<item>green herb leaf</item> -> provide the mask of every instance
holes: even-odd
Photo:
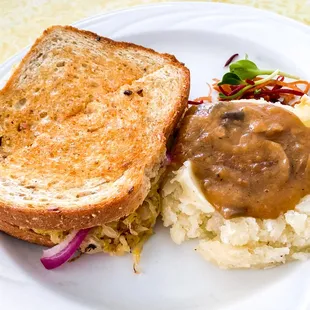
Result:
[[[232,85],[238,85],[243,84],[243,82],[238,75],[234,74],[235,73],[228,72],[223,76],[222,81],[218,83],[218,86],[225,85],[225,84]]]
[[[236,74],[242,80],[250,79],[251,80],[258,76],[263,75],[268,75],[272,74],[275,70],[263,70],[259,69],[255,63],[247,59],[243,59],[245,60],[240,60],[231,64],[229,67],[230,68],[230,72]],[[294,79],[299,79],[299,77],[280,71],[279,70],[279,75]]]
[[[230,68],[230,72],[236,74],[241,80],[252,79],[259,75],[260,70],[258,68],[254,62],[244,59],[246,60],[240,60],[236,62],[231,64],[229,68]]]

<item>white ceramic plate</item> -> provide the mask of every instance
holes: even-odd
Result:
[[[131,257],[109,257],[103,254],[91,256],[85,255],[76,262],[67,264],[55,271],[45,271],[39,260],[43,248],[0,234],[0,309],[37,309],[52,310],[56,309],[75,310],[97,309],[106,310],[180,310],[245,309],[274,310],[309,309],[310,271],[310,261],[302,263],[293,263],[269,270],[224,271],[202,260],[200,256],[194,252],[195,242],[190,242],[181,246],[174,245],[169,236],[169,231],[159,224],[156,235],[145,245],[141,265],[144,274],[138,275],[133,274]],[[191,98],[207,94],[206,82],[210,82],[213,77],[221,77],[224,71],[222,66],[228,57],[237,52],[242,55],[246,53],[262,67],[280,68],[310,80],[310,29],[296,22],[274,14],[241,6],[205,3],[175,3],[134,8],[87,19],[74,25],[115,39],[135,42],[162,51],[174,54],[191,69]],[[26,49],[0,67],[0,78],[5,79],[13,64],[19,61],[26,51]]]

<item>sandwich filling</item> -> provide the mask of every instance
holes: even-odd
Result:
[[[99,226],[94,227],[91,229],[82,243],[79,249],[81,253],[93,254],[103,252],[113,255],[123,255],[127,253],[132,253],[134,261],[134,269],[136,270],[140,259],[140,255],[144,244],[153,233],[153,228],[160,211],[160,197],[158,192],[160,175],[163,173],[159,173],[158,177],[154,180],[150,191],[143,203],[135,212],[121,219]],[[69,235],[71,231],[44,230],[32,229],[35,233],[47,236],[49,236],[52,242],[56,244],[60,243]]]
[[[173,240],[177,243],[182,243],[185,239],[197,238],[201,239],[197,250],[208,260],[212,261],[224,268],[264,267],[285,262],[292,259],[307,258],[310,244],[309,191],[310,193],[309,162],[309,115],[310,103],[308,98],[304,97],[298,106],[286,108],[261,102],[239,101],[191,110],[186,115],[176,143],[173,155],[174,166],[163,186],[163,217],[165,226],[172,226],[171,233]]]

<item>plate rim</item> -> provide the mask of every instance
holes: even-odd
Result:
[[[278,20],[286,24],[291,24],[291,25],[304,31],[310,35],[310,27],[302,22],[280,14],[270,11],[245,5],[228,3],[214,2],[190,1],[168,1],[168,2],[137,5],[130,7],[119,9],[115,9],[107,12],[103,12],[86,17],[79,20],[68,25],[70,25],[78,28],[82,24],[81,29],[84,29],[83,24],[90,22],[115,16],[115,15],[134,12],[139,11],[147,10],[153,8],[157,9],[174,6],[178,7],[181,6],[185,7],[189,6],[194,7],[194,6],[199,7],[199,6],[208,7],[228,7],[234,10],[240,10],[238,9],[246,10],[250,12],[256,12],[267,17],[273,18]],[[26,46],[16,53],[0,64],[0,80],[2,77],[2,71],[5,71],[5,67],[15,62],[18,58],[29,50],[33,43]]]
[[[261,16],[266,16],[266,14],[273,18],[277,20],[282,21],[286,24],[290,23],[295,27],[302,27],[309,36],[310,34],[310,27],[305,25],[300,22],[296,21],[285,16],[282,16],[278,14],[242,5],[229,4],[223,3],[212,3],[200,2],[196,1],[194,2],[171,2],[155,4],[141,5],[136,6],[119,10],[114,10],[106,13],[102,13],[96,14],[73,23],[72,26],[80,27],[81,24],[89,22],[94,22],[103,19],[116,16],[114,15],[122,14],[139,10],[148,10],[155,7],[158,8],[164,8],[170,6],[181,6],[186,7],[189,5],[197,8],[201,6],[206,7],[217,7],[221,6],[233,8],[237,11],[241,8],[246,10],[250,12],[260,12]],[[2,64],[0,66],[0,79],[4,77],[1,73],[2,65],[5,72],[7,70],[6,66],[10,65],[23,55],[27,51],[31,45],[29,45],[11,57]],[[84,29],[83,25],[81,28]]]
[[[123,13],[140,10],[151,8],[156,8],[174,6],[188,6],[186,5],[193,6],[210,6],[210,7],[214,6],[235,8],[240,9],[244,9],[250,11],[262,12],[260,13],[272,17],[282,20],[294,24],[299,27],[303,28],[310,33],[310,26],[307,25],[300,21],[284,15],[271,11],[246,5],[241,4],[237,4],[218,2],[191,1],[168,1],[164,2],[145,4],[140,4],[125,8],[118,9],[114,9],[110,11],[101,13],[95,14],[91,16],[83,18],[71,24],[73,26],[92,20],[102,17],[108,17],[112,16],[116,14]]]

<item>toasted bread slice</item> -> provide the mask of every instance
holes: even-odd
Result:
[[[45,246],[50,247],[54,245],[54,244],[51,240],[50,236],[42,234],[39,234],[35,232],[30,229],[25,229],[5,222],[0,220],[0,231],[2,231],[14,237],[28,242]]]
[[[48,29],[34,44],[4,88],[0,92],[0,218],[1,222],[0,229],[23,239],[30,239],[16,228],[69,230],[95,226],[116,220],[131,213],[140,206],[150,189],[151,179],[155,177],[165,156],[166,142],[186,107],[189,91],[189,70],[172,56],[129,43],[117,42],[71,27],[54,26]]]

